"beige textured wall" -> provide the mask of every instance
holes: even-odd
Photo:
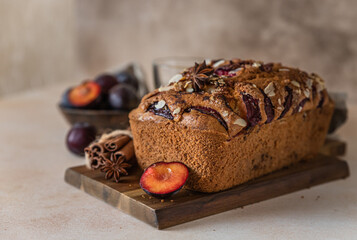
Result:
[[[356,89],[357,63],[357,1],[351,0],[252,0],[248,1],[240,0],[197,0],[193,1],[157,0],[135,0],[131,1],[119,0],[77,0],[78,36],[80,49],[79,53],[82,66],[90,73],[95,73],[110,66],[129,60],[135,60],[141,62],[151,77],[151,61],[157,57],[174,55],[187,56],[228,57],[254,58],[269,61],[278,61],[318,73],[327,80],[329,88],[333,90],[348,91],[351,97]]]
[[[74,1],[70,0],[0,0],[0,97],[6,95],[27,89],[40,87],[47,84],[52,84],[61,81],[67,81],[76,75],[77,54],[75,49],[74,8]]]
[[[0,0],[0,96],[27,89],[67,80],[80,81],[80,76],[91,76],[106,69],[131,61],[137,61],[143,65],[151,78],[151,63],[154,58],[173,55],[188,56],[253,58],[268,61],[278,61],[320,74],[327,82],[331,90],[347,91],[351,97],[357,100],[355,93],[357,82],[357,1],[352,0],[219,0],[99,0]]]

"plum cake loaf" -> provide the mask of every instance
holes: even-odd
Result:
[[[325,89],[323,80],[317,74],[309,74],[298,69],[284,66],[278,63],[263,63],[258,61],[234,59],[212,61],[208,60],[184,70],[181,74],[173,76],[168,86],[162,87],[146,95],[142,100],[138,108],[132,111],[129,115],[137,160],[143,169],[155,162],[163,161],[167,162],[178,161],[187,165],[190,170],[190,176],[185,187],[202,192],[215,192],[224,190],[305,159],[309,159],[318,152],[324,141],[332,114],[334,105]]]

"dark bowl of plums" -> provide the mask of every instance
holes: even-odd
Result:
[[[63,93],[59,107],[65,118],[71,125],[73,125],[78,122],[85,122],[92,125],[98,129],[98,131],[103,131],[109,129],[126,129],[129,125],[128,115],[131,110],[139,105],[141,97],[148,91],[145,82],[141,79],[129,68],[115,73],[105,73],[98,76],[92,80],[86,80],[77,86],[71,87]]]

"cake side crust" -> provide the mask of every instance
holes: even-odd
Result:
[[[202,129],[192,128],[187,124],[185,113],[182,121],[178,122],[166,119],[155,115],[151,118],[142,119],[140,115],[145,114],[135,110],[130,115],[130,123],[132,130],[136,155],[140,167],[145,168],[153,163],[161,161],[169,162],[178,161],[187,165],[191,171],[186,187],[190,189],[202,192],[215,192],[227,189],[255,178],[274,171],[314,155],[318,152],[324,141],[333,111],[333,103],[329,102],[321,108],[314,109],[302,112],[262,125],[258,125],[235,137],[229,139],[219,125],[209,126],[217,122],[213,117],[197,113],[197,123],[205,123]],[[192,119],[193,111],[186,116]]]

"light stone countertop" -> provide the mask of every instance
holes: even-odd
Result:
[[[357,168],[357,127],[357,105],[349,105],[349,121],[338,133],[340,137],[348,142],[348,154],[344,157],[349,163],[351,175],[348,179],[325,184],[234,210],[215,215],[160,231],[92,197],[65,183],[63,179],[66,168],[84,163],[83,159],[70,154],[65,147],[64,141],[68,126],[56,107],[59,97],[66,85],[20,94],[0,101],[0,239],[128,239],[281,239],[357,239],[357,176],[354,172]]]

